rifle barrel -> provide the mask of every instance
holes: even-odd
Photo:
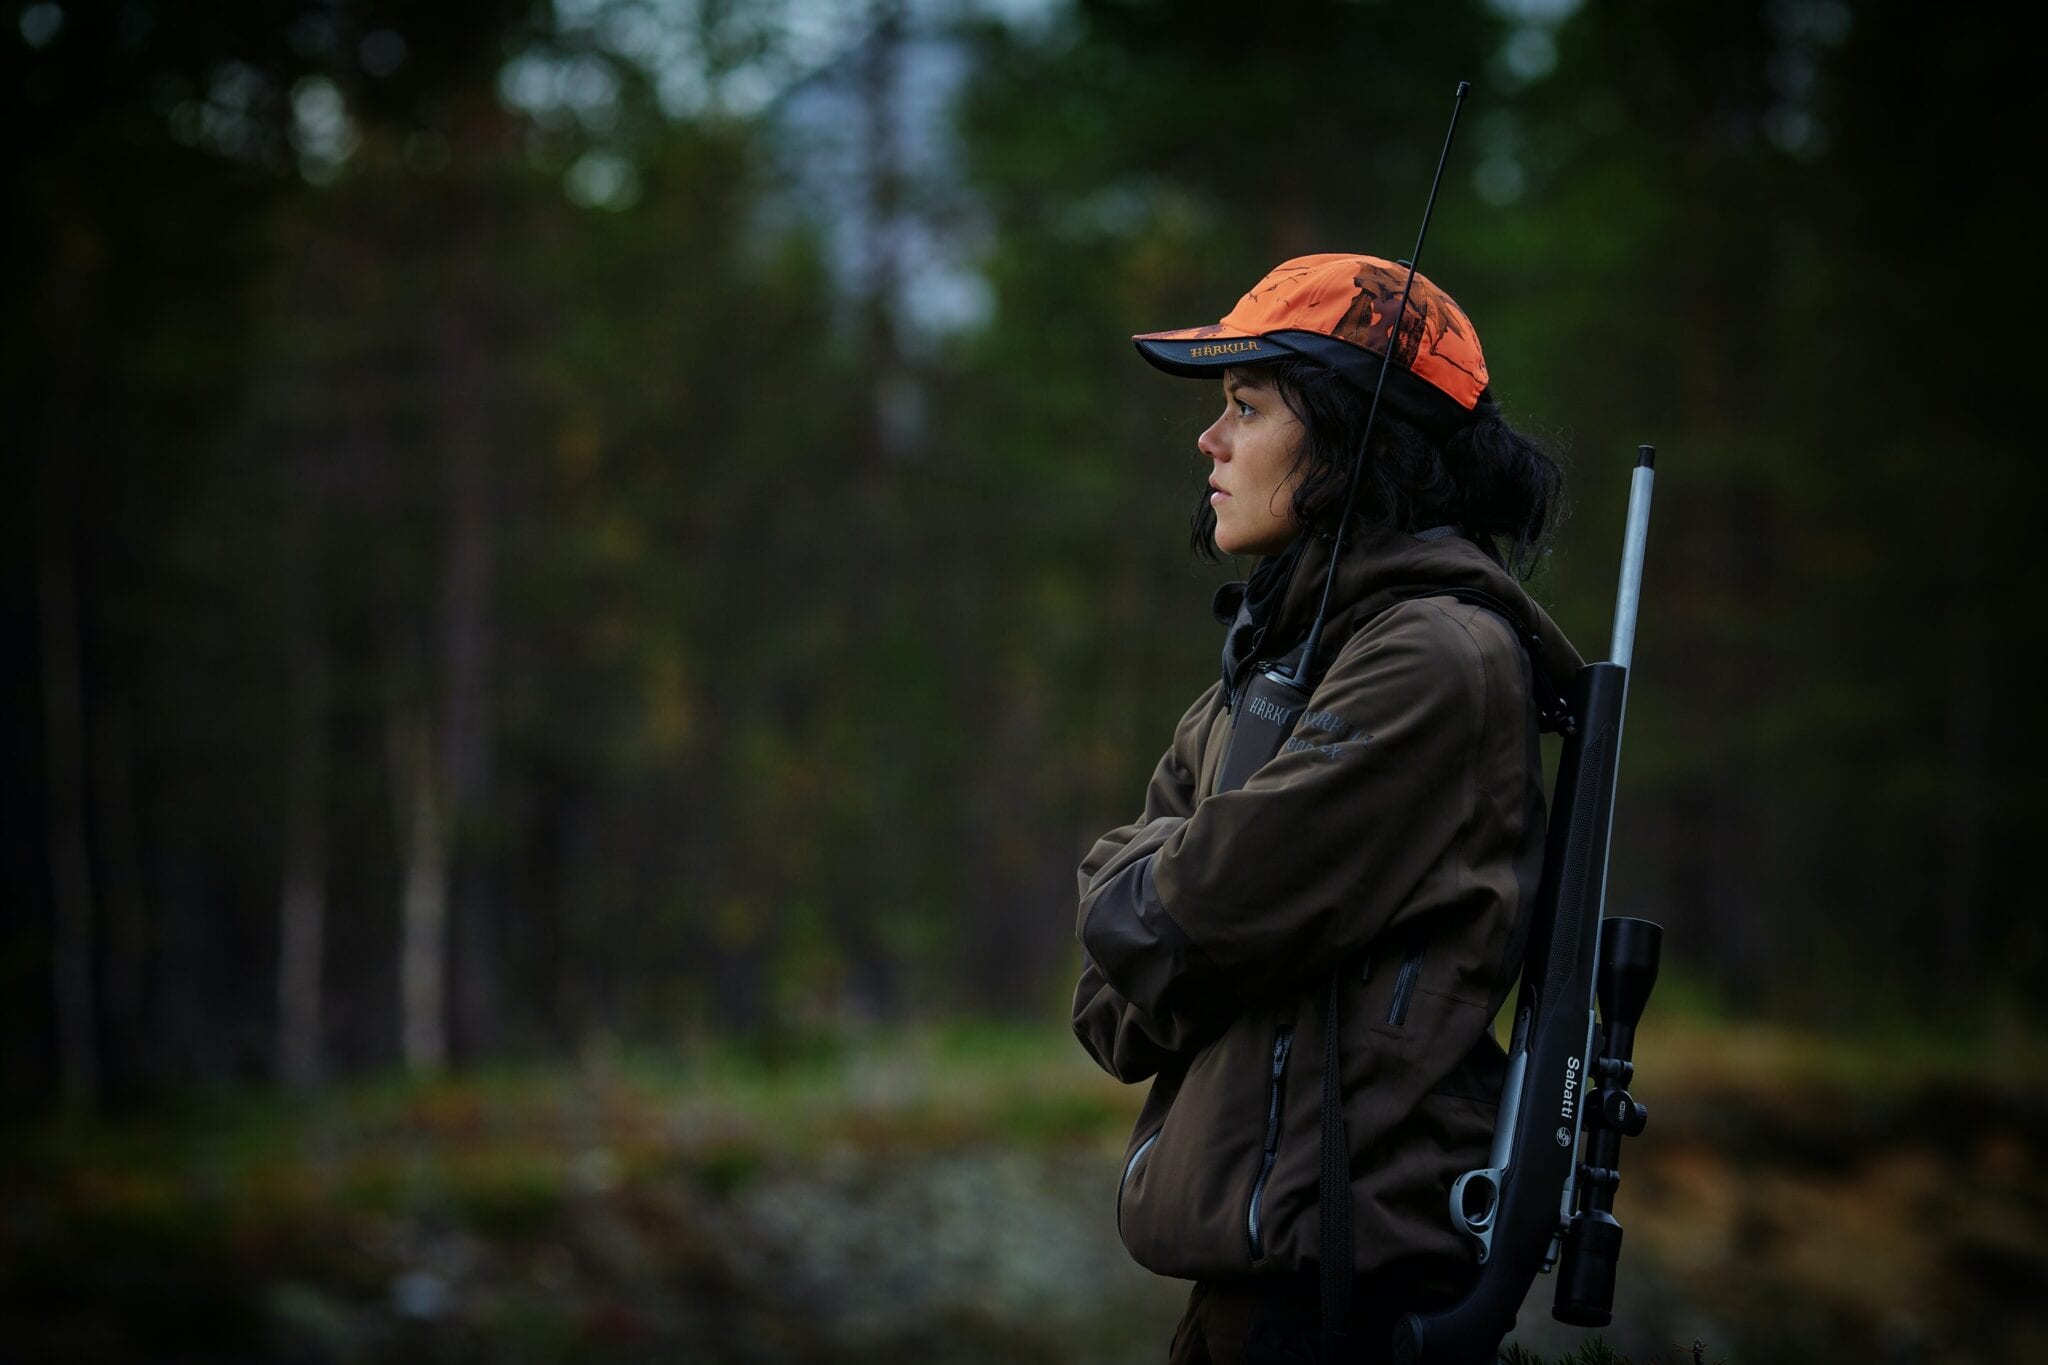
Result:
[[[1632,478],[1610,656],[1611,661],[1624,669],[1630,668],[1636,627],[1654,476],[1654,447],[1646,444],[1638,446],[1638,461]]]

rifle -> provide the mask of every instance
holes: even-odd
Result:
[[[1392,1353],[1397,1365],[1464,1365],[1492,1361],[1537,1273],[1559,1269],[1553,1317],[1587,1328],[1609,1323],[1622,1230],[1612,1213],[1622,1138],[1642,1132],[1648,1112],[1629,1092],[1635,1031],[1655,981],[1662,930],[1650,920],[1603,917],[1614,795],[1654,473],[1654,449],[1640,446],[1631,490],[1610,660],[1583,666],[1569,688],[1570,713],[1547,835],[1544,867],[1531,923],[1490,1165],[1463,1174],[1450,1191],[1450,1217],[1477,1245],[1480,1273],[1464,1297],[1443,1312],[1406,1315],[1396,1330]]]

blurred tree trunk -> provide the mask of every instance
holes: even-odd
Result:
[[[491,808],[492,659],[492,483],[490,463],[496,355],[490,341],[495,299],[486,263],[497,258],[488,228],[494,217],[494,179],[508,135],[504,114],[492,93],[465,101],[457,132],[462,161],[476,169],[458,182],[446,204],[444,273],[434,340],[439,435],[444,444],[448,546],[443,606],[441,676],[443,695],[440,763],[447,809],[443,812],[456,1039],[470,1055],[488,1051],[494,1031],[497,943],[484,834]]]
[[[149,976],[149,925],[136,801],[133,706],[125,688],[107,703],[93,728],[95,814],[102,878],[105,931],[104,1015],[107,1031],[105,1089],[112,1095],[134,1090],[152,1071],[155,1050],[146,1017]]]
[[[431,726],[422,711],[393,700],[387,711],[391,775],[403,873],[401,897],[400,962],[401,1057],[408,1071],[435,1071],[445,1065],[447,1054],[444,999],[448,918],[446,825],[435,768]]]
[[[443,271],[427,341],[434,382],[434,434],[443,456],[441,523],[444,547],[439,609],[431,636],[435,661],[421,672],[430,680],[406,701],[395,688],[388,712],[403,876],[400,947],[402,1055],[409,1070],[437,1070],[450,1060],[450,1022],[460,1025],[461,1040],[480,1051],[488,1043],[495,998],[495,936],[475,834],[488,808],[490,779],[491,497],[489,464],[491,363],[486,330],[489,326],[485,188],[474,180],[452,189],[437,223]],[[479,164],[489,163],[501,115],[492,108],[473,117],[461,142]]]
[[[67,1107],[86,1109],[97,1104],[100,1087],[94,982],[94,905],[87,829],[84,715],[76,536],[76,461],[81,458],[85,348],[80,333],[88,311],[94,242],[74,224],[61,248],[65,257],[46,296],[53,321],[54,383],[48,397],[38,462],[37,591],[49,869],[53,912],[52,961],[60,1097]]]
[[[283,880],[279,904],[278,1013],[277,1067],[284,1085],[302,1091],[315,1087],[321,1079],[322,982],[324,959],[327,853],[326,804],[328,756],[329,668],[321,613],[317,554],[305,503],[313,496],[302,482],[290,495],[302,505],[286,547],[288,589],[284,627],[287,655],[285,830]]]
[[[1981,977],[1991,888],[1988,830],[1994,817],[1994,791],[2000,778],[1993,758],[1998,741],[1993,728],[1994,688],[1998,675],[1997,638],[1992,620],[1992,605],[1971,589],[1971,576],[1957,574],[1949,623],[1950,643],[1947,653],[1947,799],[1943,804],[1946,849],[1940,897],[1941,914],[1936,946],[1941,981],[1957,1002],[1968,1001]],[[1990,581],[1987,572],[1976,581]]]
[[[490,772],[490,498],[485,420],[487,362],[478,333],[485,305],[474,269],[483,252],[475,241],[474,214],[465,203],[455,241],[455,270],[439,327],[442,433],[447,452],[448,550],[442,663],[445,692],[441,763],[449,800],[444,823],[454,851],[475,849],[476,839],[459,837],[465,827],[472,832],[488,805]],[[458,878],[448,894],[461,919],[461,951],[457,959],[457,1004],[468,1040],[481,1045],[489,1032],[496,984],[493,941],[482,859],[458,856],[450,867]]]
[[[897,542],[903,519],[896,515],[895,460],[910,453],[911,436],[903,419],[916,396],[903,361],[896,316],[896,293],[900,277],[901,150],[897,132],[904,32],[902,0],[869,0],[870,28],[856,74],[860,112],[860,161],[864,178],[862,278],[859,284],[868,409],[853,470],[858,533],[847,540],[854,559],[847,567],[855,640],[869,687],[886,671],[888,612],[904,586],[896,570],[906,548]],[[897,966],[880,930],[882,916],[903,910],[891,893],[900,881],[906,812],[896,808],[898,766],[915,763],[914,737],[905,734],[892,697],[880,696],[864,706],[867,733],[851,747],[866,792],[850,857],[853,871],[837,889],[839,943],[848,958],[850,1002],[858,1013],[893,1014],[899,987]]]
[[[45,764],[49,818],[48,845],[54,918],[52,966],[58,1037],[60,1092],[67,1107],[90,1108],[97,1102],[99,1085],[93,980],[94,911],[86,826],[82,687],[70,480],[55,468],[67,462],[70,452],[46,448],[44,455],[44,508],[39,537],[39,601]]]

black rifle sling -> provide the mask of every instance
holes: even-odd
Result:
[[[1350,1159],[1348,1135],[1343,1108],[1338,1035],[1339,1017],[1338,992],[1340,972],[1333,972],[1325,988],[1324,1031],[1324,1071],[1321,1104],[1321,1144],[1318,1207],[1321,1246],[1319,1269],[1322,1360],[1333,1365],[1347,1358],[1353,1259],[1350,1195]]]
[[[1458,586],[1420,587],[1402,596],[1396,604],[1437,597],[1448,597],[1491,611],[1499,617],[1522,646],[1531,668],[1532,697],[1538,717],[1540,730],[1547,733],[1571,733],[1576,726],[1568,698],[1544,662],[1541,637],[1535,629],[1527,625],[1505,602],[1480,589]]]
[[[1342,1360],[1347,1349],[1353,1260],[1350,1190],[1350,1150],[1342,1103],[1339,1037],[1339,968],[1325,985],[1325,1033],[1319,1192],[1319,1278],[1323,1359],[1333,1365]],[[1268,684],[1274,704],[1256,708],[1240,700],[1216,790],[1234,790],[1278,754],[1319,678],[1299,683],[1255,674],[1246,687]],[[1542,661],[1540,636],[1501,600],[1476,588],[1419,584],[1360,625],[1362,631],[1386,611],[1406,602],[1446,596],[1496,613],[1522,646],[1531,666],[1531,698],[1542,731],[1570,733],[1574,725],[1568,702]],[[1509,963],[1517,962],[1525,949],[1527,919],[1519,914],[1510,934]]]

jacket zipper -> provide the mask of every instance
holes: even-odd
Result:
[[[1410,999],[1424,955],[1423,944],[1419,943],[1411,947],[1404,959],[1396,982],[1387,1017],[1388,1025],[1399,1025],[1404,1023],[1409,1009]]]
[[[1163,1132],[1163,1126],[1144,1140],[1128,1160],[1125,1170],[1120,1181],[1117,1199],[1117,1216],[1119,1232],[1121,1228],[1121,1207],[1125,1190],[1136,1169]]]
[[[1260,1169],[1248,1204],[1247,1225],[1252,1262],[1257,1262],[1263,1256],[1263,1243],[1260,1219],[1263,1190],[1276,1160],[1281,1113],[1282,1087],[1285,1066],[1292,1040],[1292,1025],[1283,1025],[1276,1034],[1271,1062],[1268,1119]]]

